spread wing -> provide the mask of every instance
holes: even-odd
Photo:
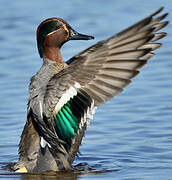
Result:
[[[67,62],[68,67],[53,77],[49,82],[44,100],[43,110],[44,122],[43,127],[45,132],[44,139],[52,146],[60,140],[63,152],[68,152],[70,156],[79,150],[78,148],[88,121],[93,113],[94,107],[102,104],[122,91],[124,87],[130,83],[132,78],[136,76],[139,72],[139,68],[143,67],[154,54],[151,52],[153,51],[162,45],[156,41],[164,37],[167,34],[163,32],[158,33],[156,32],[167,25],[168,21],[161,22],[168,14],[164,14],[157,17],[155,16],[162,11],[162,8],[146,18],[132,26],[106,40],[99,42],[98,43],[75,56]],[[50,132],[46,131],[48,128]],[[53,136],[53,138],[49,137]]]
[[[76,81],[81,84],[83,88],[95,101],[95,105],[97,106],[103,103],[108,100],[122,91],[124,87],[130,83],[132,78],[138,74],[138,69],[144,66],[147,62],[147,60],[154,56],[153,51],[161,46],[161,44],[155,42],[159,39],[163,38],[167,34],[163,32],[157,33],[157,31],[161,29],[169,23],[166,21],[162,22],[160,21],[167,16],[167,13],[157,17],[153,17],[161,12],[162,8],[157,11],[151,15],[141,21],[121,32],[115,35],[104,41],[102,41],[82,52],[74,57],[68,61],[68,64],[76,70],[72,73]]]

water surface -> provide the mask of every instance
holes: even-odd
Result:
[[[172,179],[172,47],[172,26],[170,23],[164,30],[168,32],[168,36],[160,41],[164,44],[162,48],[156,51],[156,55],[142,71],[125,90],[125,91],[98,109],[93,120],[88,128],[80,150],[81,154],[74,163],[74,165],[82,163],[78,168],[78,172],[61,173],[57,175],[52,174],[48,177],[45,175],[40,176],[16,175],[4,170],[1,166],[18,160],[18,145],[26,117],[29,78],[39,69],[42,62],[38,55],[36,47],[35,32],[39,23],[46,18],[53,17],[60,17],[65,19],[78,31],[95,36],[96,40],[85,42],[86,41],[71,42],[65,45],[62,50],[64,59],[68,59],[77,53],[100,40],[104,39],[124,28],[134,23],[157,9],[161,6],[165,6],[165,11],[171,13],[167,18],[172,21],[172,1],[168,0],[136,1],[138,0],[128,1],[111,0],[107,1],[100,0],[90,1],[83,1],[79,0],[55,2],[40,0],[35,1],[31,0],[27,1],[12,1],[0,0],[0,10],[1,14],[0,19],[0,47],[1,51],[0,56],[0,136],[0,178],[5,179],[64,179],[65,176],[68,179],[113,179],[130,180],[139,179],[143,180]]]

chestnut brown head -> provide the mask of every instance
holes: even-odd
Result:
[[[70,25],[62,19],[58,18],[50,18],[45,20],[38,26],[37,31],[37,45],[39,53],[41,58],[43,57],[44,53],[46,47],[59,48],[66,42],[69,40],[86,40],[95,39],[93,38],[95,37],[82,34],[79,33],[72,29]]]

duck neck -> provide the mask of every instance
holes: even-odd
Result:
[[[61,55],[60,48],[59,47],[49,46],[44,46],[44,51],[45,57],[52,61],[60,62],[64,62]]]

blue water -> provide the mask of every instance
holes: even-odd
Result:
[[[73,164],[83,163],[84,170],[79,173],[67,173],[58,175],[58,179],[65,177],[69,179],[94,179],[145,180],[172,179],[172,32],[171,34],[172,25],[170,24],[163,30],[168,32],[168,36],[161,40],[163,47],[156,51],[156,55],[142,71],[125,90],[125,91],[98,109],[93,120],[88,128],[80,150],[81,154]],[[95,36],[97,39],[88,42],[82,41],[68,43],[62,49],[64,59],[68,59],[77,53],[100,40],[104,39],[143,18],[162,6],[165,6],[165,11],[170,13],[167,19],[172,21],[172,0],[162,0],[141,1],[135,0],[130,1],[112,0],[105,1],[101,0],[87,1],[77,0],[55,1],[35,0],[23,1],[11,1],[1,0],[0,5],[0,91],[0,178],[5,179],[56,179],[56,176],[49,177],[45,176],[40,177],[36,176],[18,175],[8,175],[9,172],[4,170],[2,166],[8,163],[17,161],[18,157],[18,145],[26,117],[29,78],[39,69],[42,60],[39,57],[36,47],[35,32],[39,23],[46,18],[53,17],[60,17],[65,19],[71,24],[73,28],[81,32]]]

